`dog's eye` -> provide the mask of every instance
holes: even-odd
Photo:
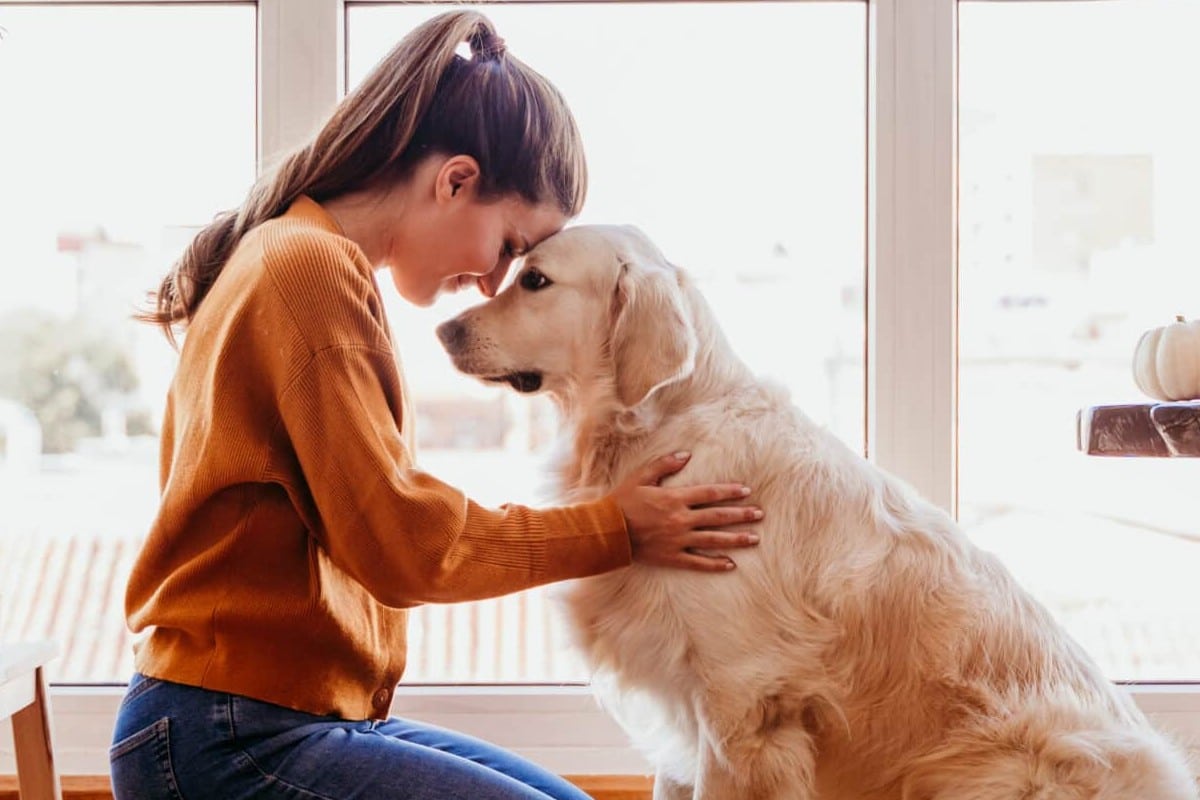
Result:
[[[521,274],[519,281],[522,288],[531,291],[537,291],[550,285],[551,281],[543,274],[535,269],[530,269]]]

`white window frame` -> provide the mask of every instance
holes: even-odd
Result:
[[[867,455],[952,513],[956,510],[957,442],[957,0],[844,0],[866,3],[868,96],[867,245]],[[401,687],[391,710],[488,738],[563,774],[641,774],[648,768],[610,717],[594,703],[586,686]],[[260,167],[305,138],[343,95],[346,83],[345,40],[346,0],[258,0],[258,151]],[[57,760],[63,774],[106,774],[106,749],[123,686],[55,686],[51,689]],[[1200,684],[1165,685],[1137,683],[1125,687],[1153,721],[1193,743],[1200,743]],[[14,765],[11,741],[0,732],[0,773],[12,773]],[[67,0],[0,0],[0,5],[68,4]],[[111,4],[113,0],[69,0],[69,4]],[[187,0],[196,3],[236,3],[240,0]],[[350,5],[387,0],[358,0]]]

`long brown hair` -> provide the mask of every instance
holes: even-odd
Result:
[[[136,318],[160,325],[173,344],[175,328],[185,329],[242,237],[252,228],[283,213],[298,196],[305,194],[320,202],[354,190],[386,186],[405,178],[422,159],[433,154],[468,154],[480,164],[479,192],[484,199],[515,194],[534,204],[552,203],[570,218],[580,213],[586,193],[587,176],[581,138],[564,98],[547,79],[509,54],[489,19],[475,11],[453,11],[436,16],[411,31],[376,65],[362,83],[342,100],[313,139],[291,153],[255,183],[241,207],[220,214],[196,235],[151,298],[151,307]],[[464,41],[469,45],[470,59],[455,52]]]

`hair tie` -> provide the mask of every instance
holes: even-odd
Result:
[[[474,39],[474,57],[483,60],[497,60],[506,53],[506,44],[503,38],[491,32],[485,32]]]

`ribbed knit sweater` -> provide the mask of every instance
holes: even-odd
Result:
[[[125,611],[132,631],[149,633],[137,644],[136,668],[149,676],[246,696],[308,712],[351,719],[385,718],[406,658],[406,608],[422,603],[478,600],[629,564],[629,541],[621,512],[612,500],[542,510],[511,504],[489,509],[414,466],[410,439],[413,419],[373,269],[359,249],[316,202],[301,196],[282,216],[258,226],[243,238],[188,327],[169,394],[161,437],[161,505],[128,580]]]

